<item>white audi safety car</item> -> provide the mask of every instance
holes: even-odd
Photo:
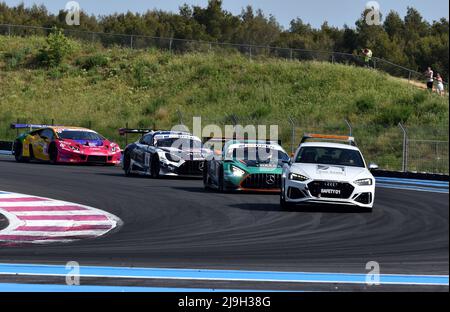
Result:
[[[362,154],[358,148],[353,137],[315,134],[307,134],[303,138],[291,162],[283,167],[280,203],[283,209],[295,204],[308,203],[337,204],[355,206],[372,210],[375,197],[375,180],[370,170],[377,169],[377,165],[373,164],[367,166]]]

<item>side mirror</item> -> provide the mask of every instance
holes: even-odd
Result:
[[[369,170],[375,170],[379,169],[379,166],[378,165],[374,163],[370,163],[369,166]]]

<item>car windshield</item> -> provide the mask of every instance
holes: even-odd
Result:
[[[194,148],[198,149],[202,148],[202,144],[201,141],[197,140],[188,139],[182,138],[166,138],[162,139],[156,139],[156,141],[155,145],[158,147],[172,147],[180,149],[190,149]]]
[[[365,167],[363,159],[360,152],[356,150],[328,147],[302,147],[295,161],[297,163],[317,164],[334,165],[346,166],[359,167]]]
[[[58,133],[58,137],[61,139],[78,140],[94,140],[92,141],[105,140],[102,136],[97,133],[92,131],[74,130],[65,130]]]
[[[260,163],[268,163],[272,161],[283,162],[289,162],[289,157],[286,153],[281,150],[270,148],[243,147],[241,148],[235,148],[228,151],[227,156],[228,158],[232,158],[238,160],[250,160],[256,161]]]

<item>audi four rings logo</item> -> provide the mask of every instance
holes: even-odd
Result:
[[[325,182],[325,186],[328,187],[337,187],[338,184],[335,182]]]
[[[275,175],[267,175],[266,179],[266,183],[269,185],[273,185],[275,183],[276,179]]]

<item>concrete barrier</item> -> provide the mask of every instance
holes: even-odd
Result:
[[[13,147],[13,142],[9,141],[0,141],[0,155],[12,155]]]

